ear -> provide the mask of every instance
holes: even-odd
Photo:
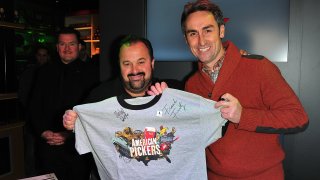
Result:
[[[59,52],[59,46],[60,45],[56,44],[56,51]]]
[[[219,35],[221,39],[224,38],[225,34],[225,25],[221,25],[219,29],[220,29],[220,34]]]
[[[152,69],[153,71],[154,69],[154,65],[155,59],[152,59],[151,63]]]
[[[78,43],[78,51],[81,51],[82,45],[81,43]]]

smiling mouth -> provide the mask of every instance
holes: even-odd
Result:
[[[209,50],[210,48],[211,47],[208,47],[204,48],[199,48],[200,53],[201,52],[205,52]]]
[[[145,74],[141,72],[140,73],[134,74],[129,74],[128,77],[131,81],[137,81],[141,80],[144,76]]]
[[[138,81],[142,79],[143,77],[143,75],[137,75],[133,76],[129,76],[130,80],[133,81]]]

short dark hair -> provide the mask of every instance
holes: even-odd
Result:
[[[42,44],[39,45],[36,45],[34,50],[34,54],[38,53],[39,50],[42,49],[46,50],[49,55],[49,48],[46,46]]]
[[[59,32],[58,30],[57,37],[57,42],[59,37],[61,34],[74,34],[76,37],[79,44],[80,42],[80,32],[74,29],[75,28],[68,27],[64,27],[66,28],[62,28]]]
[[[224,25],[223,14],[218,5],[217,5],[213,3],[208,0],[198,0],[195,2],[190,2],[185,5],[181,16],[181,28],[184,35],[185,33],[185,22],[188,16],[193,13],[199,11],[204,11],[211,12],[218,24],[218,28],[219,27],[222,25]]]
[[[147,47],[151,60],[154,59],[153,50],[151,43],[148,39],[134,35],[133,35],[129,34],[131,35],[126,35],[125,37],[121,39],[119,47],[119,54],[120,52],[120,48],[125,45],[130,46],[130,44],[137,43],[137,42],[141,42]]]

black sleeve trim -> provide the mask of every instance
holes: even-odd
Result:
[[[301,132],[307,129],[307,128],[309,124],[310,123],[307,123],[301,127],[291,128],[281,128],[277,129],[269,127],[257,127],[256,130],[257,133],[261,133],[274,134],[291,134]]]
[[[243,55],[241,56],[249,59],[257,60],[261,60],[264,59],[264,56],[260,55],[252,54],[248,54],[250,55]]]

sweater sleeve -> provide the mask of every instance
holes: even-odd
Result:
[[[282,76],[278,68],[268,60],[263,60],[263,65],[259,67],[259,74],[258,72],[260,83],[260,92],[263,103],[265,105],[265,109],[249,108],[244,107],[241,116],[240,122],[236,128],[251,131],[255,131],[261,133],[294,133],[299,132],[305,130],[308,125],[308,119],[307,115],[298,98]]]

